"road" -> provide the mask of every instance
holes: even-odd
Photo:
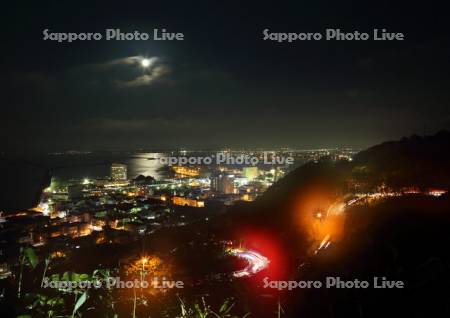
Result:
[[[228,250],[229,254],[246,260],[248,265],[243,269],[233,272],[233,276],[238,278],[243,277],[248,277],[252,276],[266,268],[269,264],[270,261],[266,257],[262,255],[258,252],[253,250],[246,250],[238,248],[232,248]]]

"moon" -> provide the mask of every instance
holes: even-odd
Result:
[[[141,66],[144,68],[146,68],[150,66],[150,60],[146,58],[143,58],[141,61]]]

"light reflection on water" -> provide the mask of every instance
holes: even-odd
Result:
[[[96,154],[74,155],[62,155],[49,157],[48,165],[52,170],[52,174],[56,179],[63,180],[91,178],[98,178],[109,177],[110,173],[110,165],[114,162],[126,164],[128,169],[128,178],[133,178],[139,175],[151,176],[159,180],[163,177],[160,170],[163,166],[158,159],[166,154],[160,153],[118,153],[116,154]]]
[[[140,174],[153,177],[158,180],[164,178],[164,172],[159,170],[163,166],[158,159],[166,154],[162,153],[151,153],[124,152],[120,153],[98,153],[67,155],[52,155],[3,158],[5,159],[0,162],[0,174],[5,182],[2,183],[0,194],[0,211],[17,211],[23,209],[29,209],[37,204],[41,194],[42,190],[50,184],[50,175],[59,181],[68,181],[72,179],[81,180],[85,178],[91,179],[109,177],[111,164],[114,162],[126,164],[128,167],[128,178],[133,178]],[[150,158],[155,158],[152,160],[147,160]]]

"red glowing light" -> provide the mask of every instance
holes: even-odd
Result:
[[[286,257],[279,239],[274,235],[267,232],[259,231],[245,231],[239,236],[242,242],[242,246],[261,255],[269,260],[263,270],[257,273],[257,276],[273,278],[277,278],[283,275],[287,269]]]

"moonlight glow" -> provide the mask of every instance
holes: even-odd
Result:
[[[144,68],[146,68],[150,66],[150,60],[145,58],[141,60],[141,66]]]

